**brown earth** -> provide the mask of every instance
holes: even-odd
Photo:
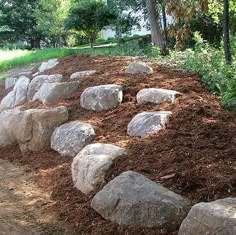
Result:
[[[75,120],[85,121],[92,124],[96,127],[96,137],[95,142],[112,143],[127,148],[128,156],[117,159],[107,177],[107,182],[125,170],[132,170],[140,173],[189,199],[192,204],[197,202],[214,200],[219,198],[236,196],[236,114],[222,109],[219,100],[204,89],[197,74],[192,74],[153,64],[154,71],[153,75],[129,75],[124,72],[131,59],[127,57],[115,57],[101,56],[92,58],[86,55],[74,55],[60,59],[60,64],[53,69],[49,70],[47,74],[61,73],[67,81],[72,73],[78,71],[96,69],[98,74],[80,79],[81,85],[73,98],[59,103],[67,106],[69,110],[70,121]],[[73,187],[70,169],[72,159],[64,157],[53,151],[34,153],[22,154],[18,147],[1,149],[0,157],[7,160],[29,166],[36,171],[35,179],[39,187],[47,192],[51,192],[51,197],[55,204],[52,211],[57,213],[59,221],[67,222],[71,226],[71,230],[81,234],[165,234],[165,232],[152,228],[143,228],[119,226],[106,221],[88,206],[94,193],[87,197]],[[124,101],[117,109],[98,113],[82,109],[79,104],[79,97],[84,89],[90,86],[112,83],[122,85],[124,89]],[[145,111],[158,111],[160,110],[171,110],[173,114],[166,129],[158,133],[145,138],[132,138],[127,135],[127,125],[135,114]],[[177,90],[183,94],[177,98],[175,104],[167,103],[159,105],[147,104],[137,105],[135,98],[138,91],[149,87],[156,87]],[[24,105],[23,109],[30,108],[49,108],[43,104],[33,102]]]

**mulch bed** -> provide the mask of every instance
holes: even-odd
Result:
[[[135,75],[125,74],[125,68],[132,59],[128,57],[112,57],[106,56],[90,57],[86,55],[74,55],[60,59],[60,65],[48,71],[48,74],[60,73],[64,75],[64,80],[68,80],[71,73],[83,70],[97,70],[97,74],[80,79],[80,87],[74,97],[53,106],[64,105],[69,108],[69,121],[80,120],[93,124],[96,128],[96,137],[95,142],[112,143],[122,147],[126,147],[128,151],[128,156],[121,157],[115,160],[113,167],[107,176],[107,182],[124,171],[131,170],[136,171],[161,184],[188,199],[192,204],[202,201],[208,201],[220,198],[236,196],[236,114],[225,110],[221,107],[218,99],[206,91],[202,86],[198,75],[184,72],[153,64],[154,71],[153,75]],[[15,162],[25,165],[36,171],[35,179],[40,187],[52,193],[52,197],[56,203],[55,209],[58,214],[58,219],[67,222],[73,230],[80,234],[167,234],[155,228],[142,228],[116,225],[105,220],[89,207],[94,192],[87,197],[74,188],[72,183],[70,167],[72,159],[64,157],[53,151],[34,153],[22,154],[18,147],[1,149],[0,157]],[[124,91],[124,101],[117,109],[98,113],[82,109],[79,104],[79,98],[83,90],[88,87],[103,84],[114,84],[123,85]],[[145,111],[159,111],[168,110],[174,112],[166,129],[145,138],[132,138],[127,135],[127,125],[135,114]],[[183,94],[177,98],[175,104],[167,103],[159,105],[147,104],[137,104],[135,98],[138,91],[150,87],[156,87],[177,90]],[[37,102],[25,104],[23,108],[49,108]]]

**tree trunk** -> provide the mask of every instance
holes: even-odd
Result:
[[[165,5],[162,5],[162,16],[163,22],[164,34],[166,42],[167,42],[167,22],[166,13],[166,9]]]
[[[224,5],[223,22],[223,36],[224,44],[225,58],[227,63],[230,64],[232,59],[230,47],[230,43],[229,30],[229,0],[224,0]]]
[[[163,33],[161,26],[160,19],[160,15],[157,9],[156,3],[155,0],[146,0],[146,4],[148,15],[149,21],[151,28],[152,41],[153,45],[158,45],[160,48],[161,55],[167,55],[168,53],[167,44],[165,39]]]
[[[93,48],[94,42],[95,44],[96,36],[96,32],[92,31],[94,32],[89,32],[88,36],[89,38],[91,48]]]

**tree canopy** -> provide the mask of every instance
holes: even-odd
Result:
[[[117,15],[101,0],[95,1],[97,0],[82,0],[73,5],[73,6],[66,21],[66,28],[69,29],[75,29],[84,32],[89,38],[89,39],[91,46],[92,46],[96,38],[97,33],[101,31],[105,26],[109,26],[117,17]]]

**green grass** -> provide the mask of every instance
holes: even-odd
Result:
[[[144,55],[144,50],[137,48],[139,47],[134,47],[127,45],[120,47],[115,44],[111,44],[105,46],[93,48],[87,47],[81,47],[73,49],[64,49],[66,48],[58,49],[48,49],[31,51],[25,50],[0,50],[0,72],[1,72],[24,65],[33,63],[38,62],[46,61],[53,58],[58,58],[70,55],[77,54],[84,54],[88,53],[92,56],[103,55],[121,55],[119,56],[129,55],[133,56]]]
[[[47,60],[52,58],[56,58],[63,57],[69,55],[76,54],[81,52],[80,49],[46,49],[44,50],[29,51],[27,50],[11,50],[13,51],[7,50],[1,50],[0,53],[0,72],[2,72],[19,66]]]

